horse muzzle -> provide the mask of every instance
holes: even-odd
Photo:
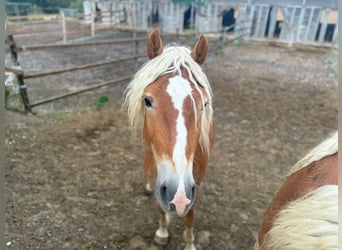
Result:
[[[192,175],[192,171],[188,175],[187,173],[179,174],[173,170],[170,171],[171,166],[165,166],[159,168],[156,183],[155,192],[157,200],[160,206],[165,212],[169,212],[176,211],[177,215],[181,217],[186,215],[193,205],[195,200],[196,194],[196,185],[193,179]]]

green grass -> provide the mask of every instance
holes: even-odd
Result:
[[[329,54],[326,54],[323,58],[326,65],[328,65],[328,66],[332,72],[337,78],[338,75],[338,67],[337,60],[334,60],[333,55]]]
[[[105,96],[101,96],[96,100],[95,104],[97,108],[99,108],[103,107],[105,103],[109,101],[109,100],[108,96],[104,95]]]
[[[70,113],[69,111],[57,111],[59,112],[55,112],[47,114],[47,117],[51,119],[63,119],[67,117]]]

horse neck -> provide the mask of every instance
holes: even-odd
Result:
[[[301,168],[301,169],[290,175],[278,192],[275,197],[270,204],[266,212],[262,223],[259,229],[259,244],[261,245],[263,241],[265,236],[270,230],[278,212],[282,210],[288,203],[303,197],[312,191],[320,187],[327,185],[337,185],[338,181],[338,158],[337,153],[326,157],[318,161],[314,162],[307,166]]]
[[[336,130],[331,136],[311,150],[299,161],[291,168],[288,175],[290,175],[314,162],[324,158],[325,157],[337,153],[338,149],[338,133]]]

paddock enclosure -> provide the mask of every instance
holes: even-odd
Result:
[[[154,197],[144,193],[143,154],[139,131],[132,131],[128,124],[126,110],[122,110],[123,92],[130,80],[123,80],[117,83],[45,104],[34,108],[35,115],[27,115],[7,110],[6,115],[6,139],[5,143],[6,165],[5,179],[6,217],[6,241],[11,249],[182,249],[183,222],[173,215],[169,230],[171,237],[169,245],[161,248],[153,243],[154,232],[158,225],[158,214],[153,203]],[[195,243],[198,249],[252,249],[263,214],[268,204],[281,185],[292,165],[337,128],[337,53],[335,49],[296,45],[291,47],[274,43],[243,41],[220,44],[215,40],[209,39],[209,57],[203,67],[212,85],[214,97],[214,117],[217,129],[216,143],[210,157],[207,175],[204,180],[202,194],[196,209],[196,220],[194,225]],[[111,44],[76,47],[20,51],[19,57],[22,70],[33,73],[109,60],[120,56],[145,53],[145,41],[140,41],[136,52],[135,43]],[[139,65],[146,61],[146,57],[82,70],[26,79],[28,96],[32,101],[58,94],[62,90],[74,91],[96,82],[110,81],[125,76],[132,76]],[[133,32],[116,30],[110,33],[92,37],[89,41],[132,38]],[[174,42],[191,47],[197,38],[193,36],[162,35],[164,43]],[[107,96],[109,100],[100,108],[94,104],[102,96]],[[137,33],[136,38],[145,38],[147,33]],[[6,65],[10,66],[11,56],[7,54]]]

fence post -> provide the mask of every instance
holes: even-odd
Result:
[[[110,24],[112,27],[113,23],[113,12],[112,3],[109,4],[110,19]]]
[[[95,35],[95,19],[94,10],[92,10],[91,15],[91,37],[94,37]]]
[[[26,83],[25,85],[23,78],[23,75],[16,75],[18,80],[19,88],[21,95],[25,110],[25,113],[29,113],[28,112],[32,113],[31,107],[30,104],[27,93],[26,89],[27,89]]]
[[[138,57],[139,41],[137,39],[137,35],[135,30],[133,33],[133,39],[135,39],[135,57],[136,55],[135,62],[135,72],[138,68],[138,59],[137,55]]]
[[[64,45],[66,43],[67,39],[66,24],[65,19],[65,15],[63,10],[60,10],[60,14],[62,27],[63,41]]]
[[[17,79],[19,87],[21,97],[24,105],[25,113],[32,112],[31,109],[28,96],[26,91],[27,87],[25,83],[24,82],[23,75],[16,74]],[[12,59],[16,67],[20,67],[20,63],[18,59],[17,48],[16,44],[14,40],[13,35],[9,34],[7,37],[10,49]]]

